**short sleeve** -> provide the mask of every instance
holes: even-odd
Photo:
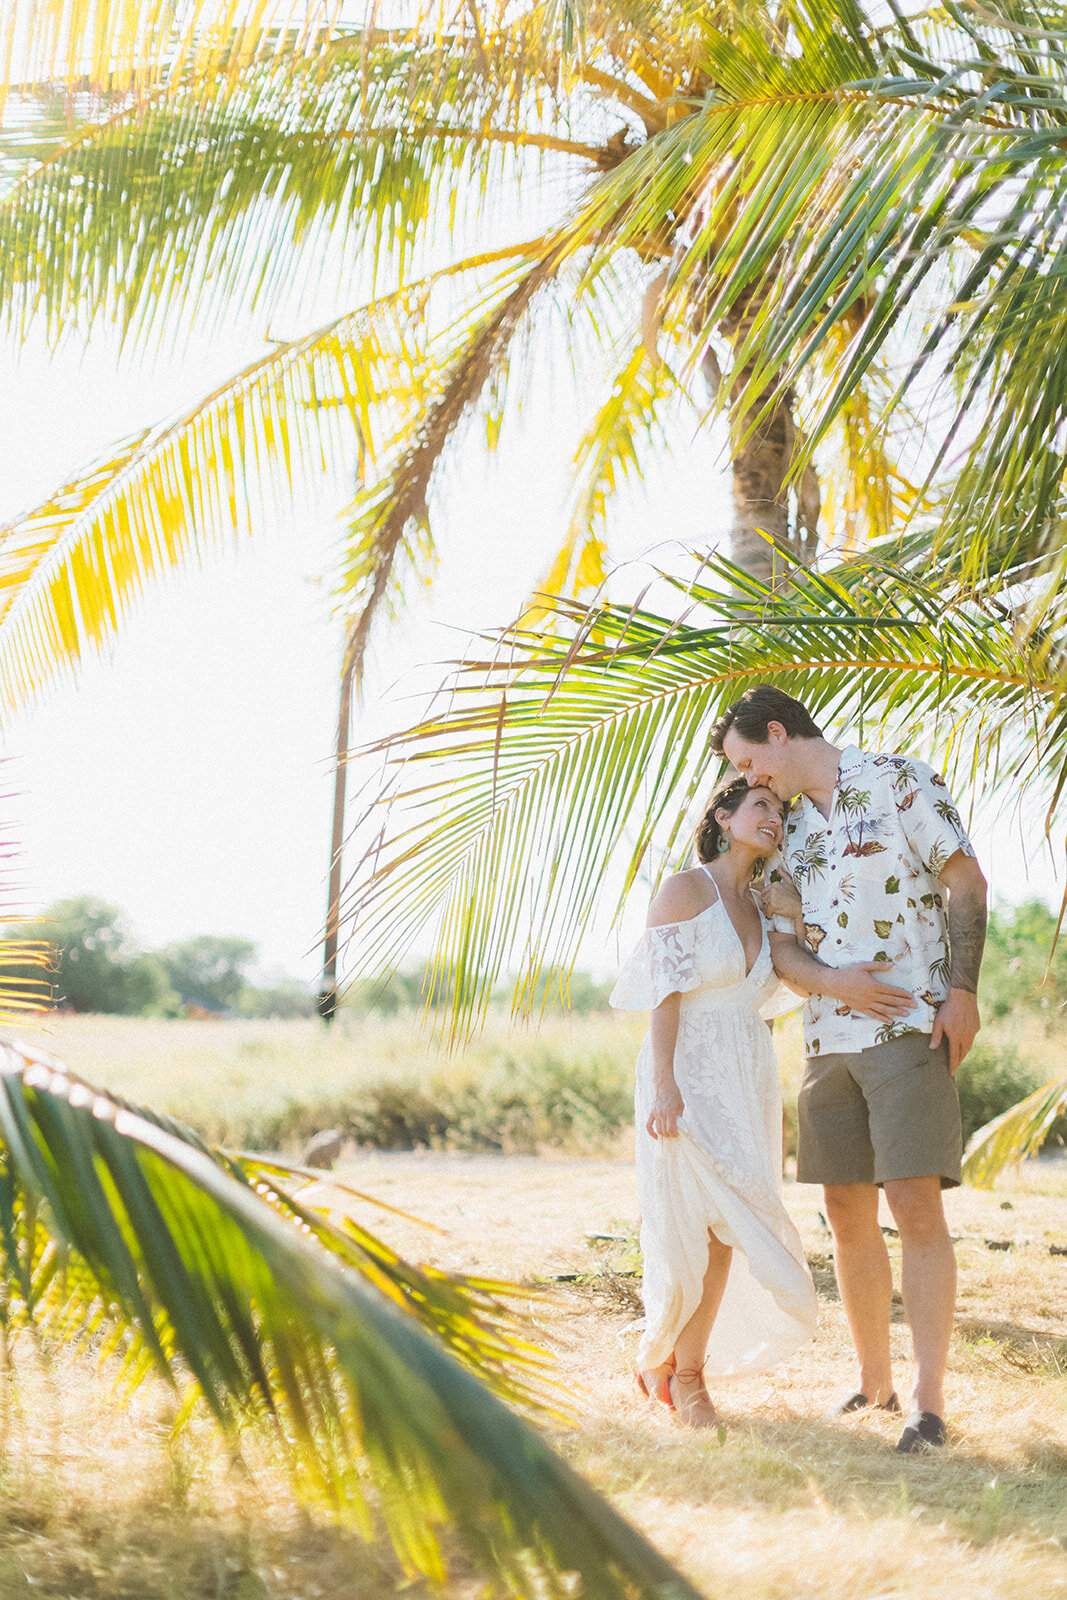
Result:
[[[796,886],[780,849],[776,849],[765,861],[763,876],[768,886],[784,880]],[[796,935],[796,927],[792,918],[777,915],[767,919],[769,930],[782,934]]]
[[[939,876],[950,858],[958,851],[974,858],[975,852],[956,807],[942,778],[924,762],[909,760],[899,767],[895,787],[895,796],[903,832],[921,864],[935,878]]]
[[[702,983],[697,957],[698,918],[648,928],[623,968],[609,998],[609,1004],[617,1009],[644,1011],[657,1008],[670,994],[694,989]]]

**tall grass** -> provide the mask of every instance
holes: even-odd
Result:
[[[451,1058],[440,1052],[413,1011],[386,1017],[343,1012],[329,1030],[317,1021],[181,1021],[69,1015],[53,1019],[48,1046],[71,1070],[115,1092],[183,1119],[212,1141],[236,1147],[293,1150],[315,1131],[333,1127],[360,1144],[386,1149],[419,1147],[518,1152],[550,1147],[573,1152],[596,1150],[611,1142],[631,1117],[634,1063],[645,1019],[616,1013],[544,1021],[535,1028],[515,1029],[504,1016],[494,1017],[476,1041]]]
[[[315,1132],[334,1127],[357,1144],[387,1150],[419,1147],[522,1152],[549,1149],[588,1154],[608,1147],[631,1117],[634,1063],[647,1018],[637,1014],[606,1012],[546,1019],[528,1027],[515,1027],[504,1013],[491,1016],[483,1034],[452,1058],[431,1039],[419,1012],[407,1009],[388,1016],[343,1011],[330,1030],[314,1019],[185,1021],[94,1016],[58,1016],[52,1019],[49,1046],[72,1070],[110,1090],[176,1115],[215,1142],[237,1147],[294,1151]],[[982,1034],[959,1079],[966,1134],[1050,1077],[1067,1074],[1067,1029],[1051,1033],[1037,1016],[997,1018]],[[775,1025],[774,1037],[785,1099],[787,1152],[792,1154],[804,1049],[798,1013]]]

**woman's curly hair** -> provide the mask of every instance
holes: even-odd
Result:
[[[700,863],[710,863],[722,852],[723,831],[715,816],[716,811],[725,810],[731,815],[738,810],[750,791],[750,787],[745,776],[736,776],[720,783],[711,796],[695,831],[694,842],[697,858]],[[764,865],[763,859],[758,859],[754,866],[753,877],[761,876]]]
[[[715,816],[716,811],[722,809],[732,814],[738,809],[749,792],[748,782],[742,775],[724,781],[718,785],[709,800],[695,832],[694,840],[698,861],[710,862],[721,852],[723,832]]]

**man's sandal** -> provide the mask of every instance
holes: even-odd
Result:
[[[918,1453],[930,1448],[942,1447],[946,1441],[946,1430],[943,1420],[936,1414],[918,1410],[909,1414],[904,1430],[898,1443],[895,1448],[897,1453]]]
[[[824,1420],[832,1421],[846,1415],[872,1407],[872,1402],[858,1390],[833,1406],[825,1414]],[[897,1394],[893,1391],[885,1402],[873,1403],[873,1409],[893,1413],[899,1413],[901,1409]]]

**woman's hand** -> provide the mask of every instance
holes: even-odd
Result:
[[[684,1110],[684,1104],[676,1083],[672,1082],[658,1086],[655,1090],[652,1104],[646,1124],[647,1131],[653,1138],[666,1137],[676,1137],[678,1133],[677,1123]]]
[[[795,922],[800,918],[802,910],[801,898],[793,883],[785,877],[781,877],[753,891],[761,910],[767,918],[781,917],[789,919]]]

